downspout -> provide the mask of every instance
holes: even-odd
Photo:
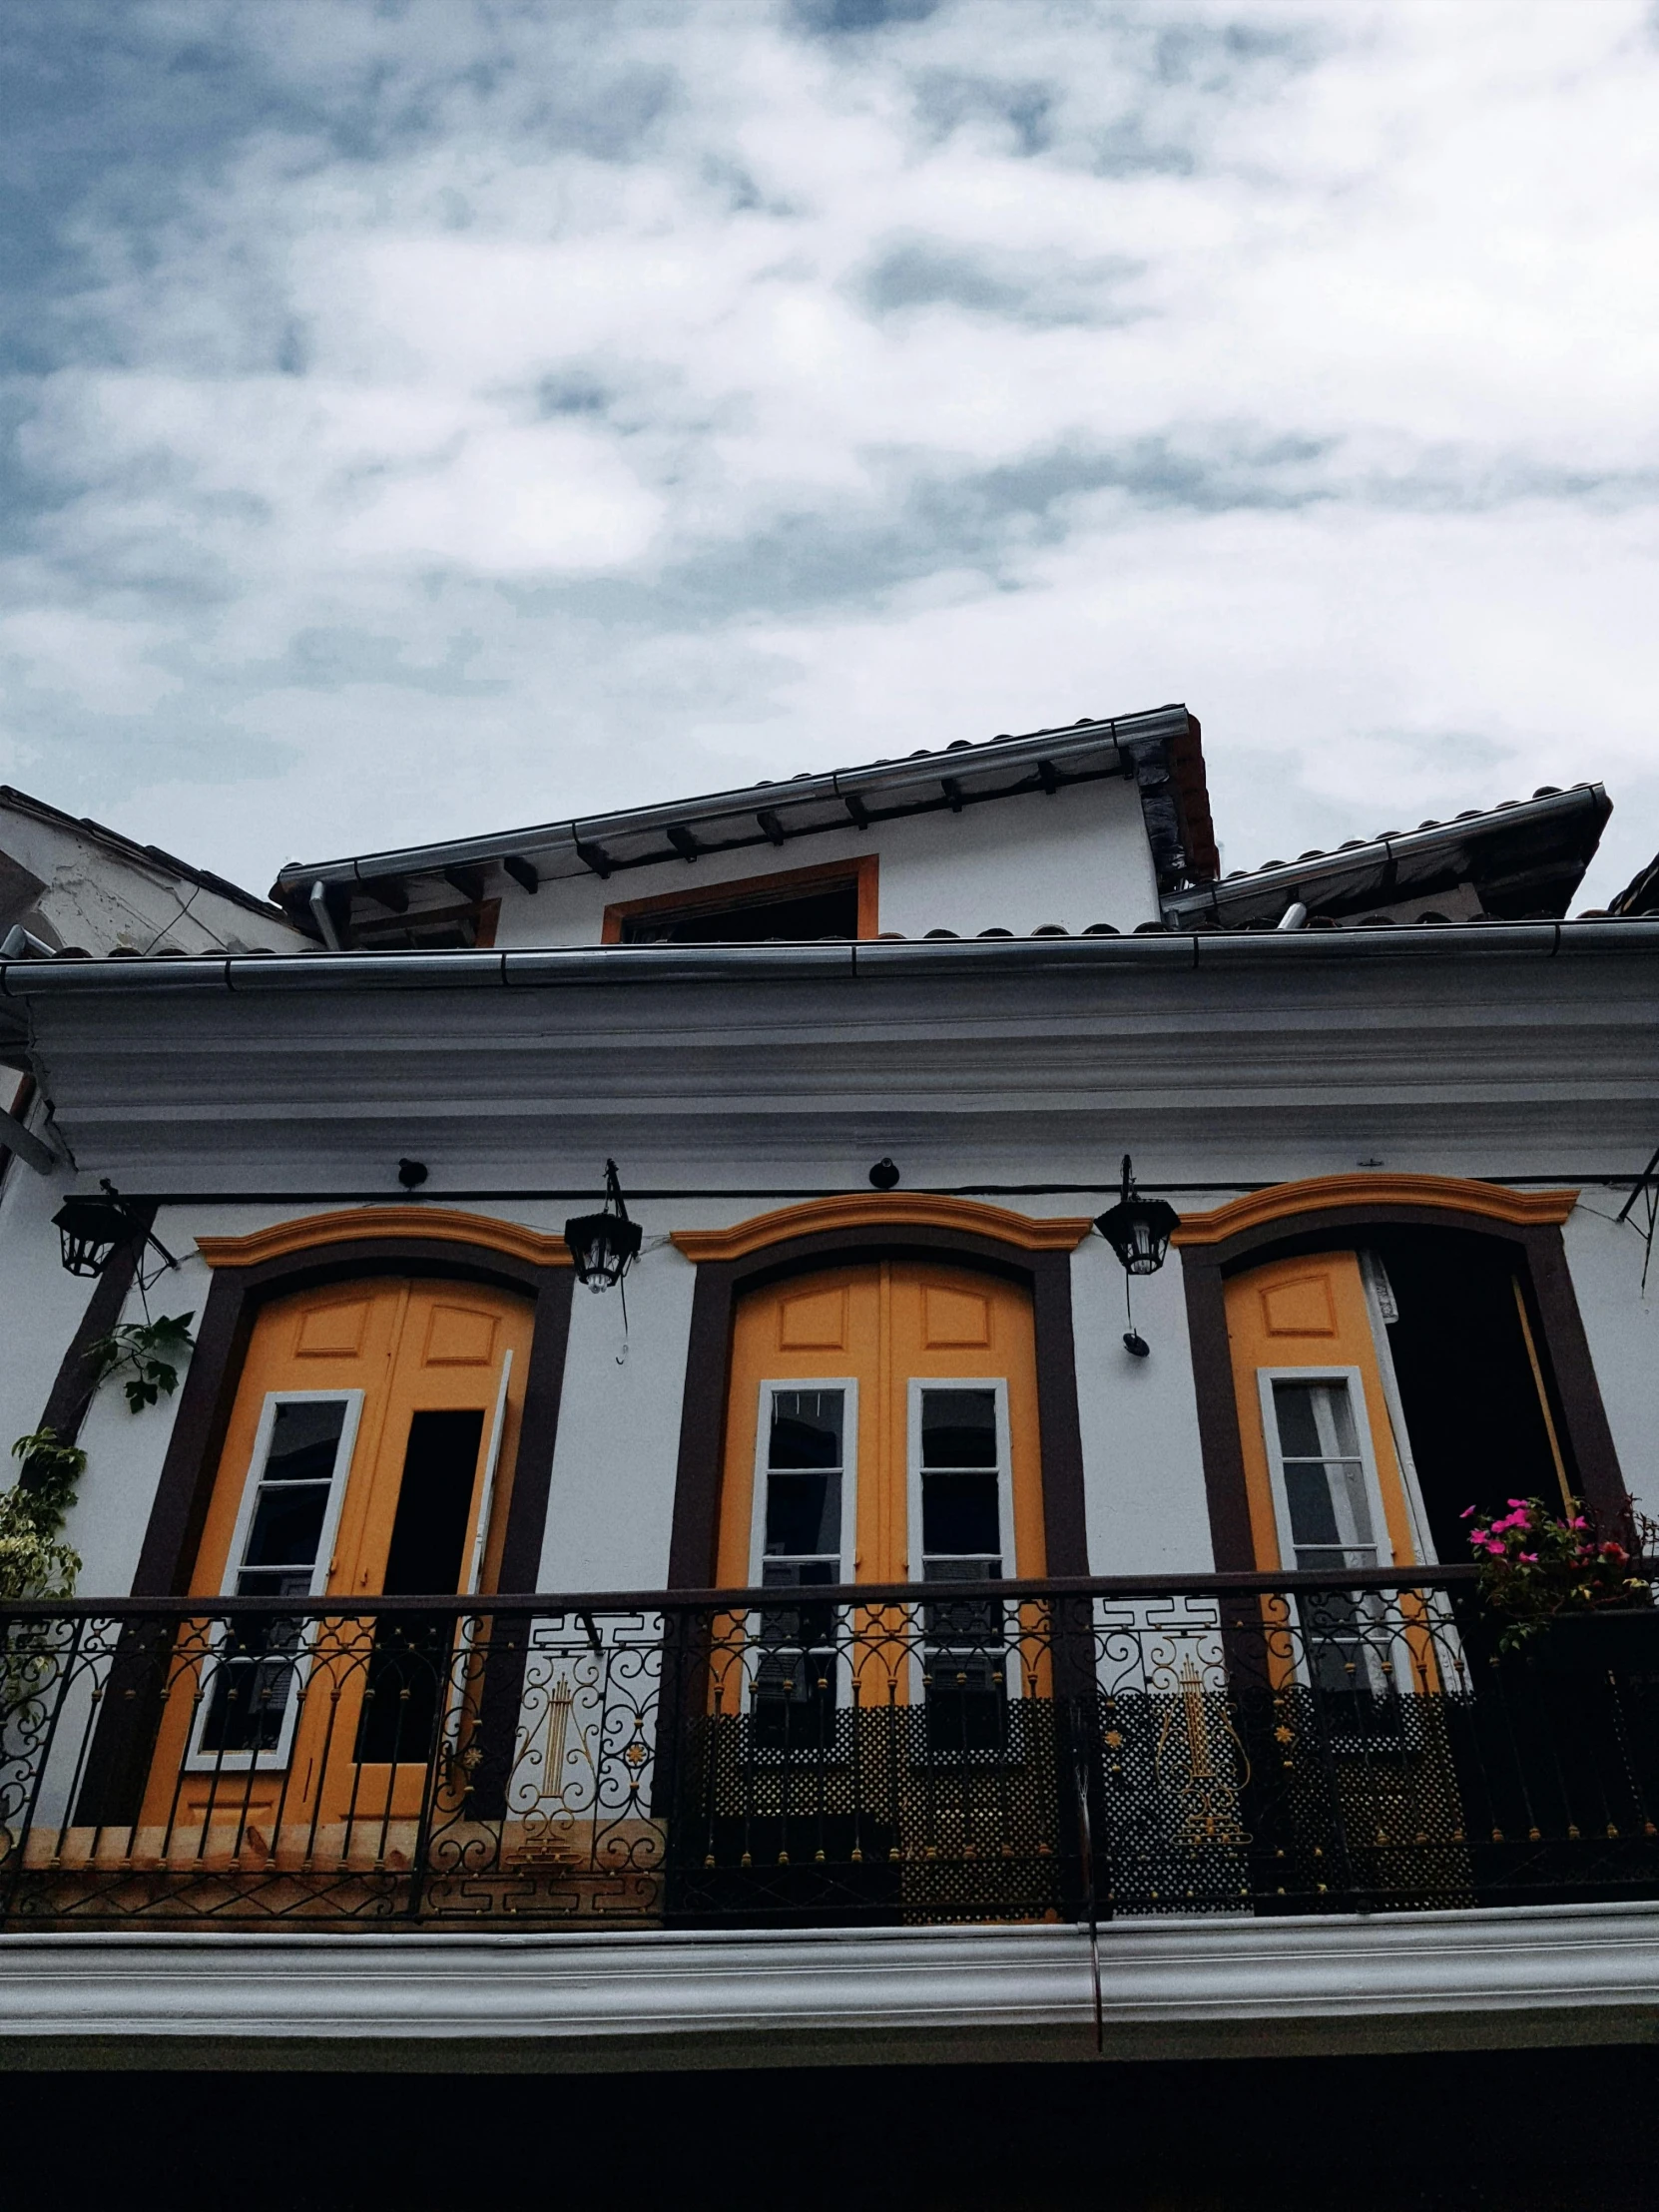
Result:
[[[326,884],[319,878],[313,882],[307,899],[324,944],[330,951],[339,952],[345,949],[340,939],[327,903]]]
[[[1309,918],[1309,908],[1306,902],[1297,898],[1289,904],[1276,926],[1276,932],[1286,932],[1300,930],[1306,926]]]

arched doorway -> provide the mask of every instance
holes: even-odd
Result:
[[[997,1277],[922,1262],[884,1260],[790,1278],[751,1292],[738,1303],[734,1326],[722,1490],[719,1578],[723,1586],[803,1586],[809,1583],[973,1580],[1042,1575],[1045,1559],[1031,1298],[1022,1287]]]
[[[1052,1909],[1059,1873],[1052,1851],[1057,1783],[1050,1621],[1044,1603],[980,1593],[990,1583],[1043,1576],[1047,1562],[1033,1292],[1010,1275],[913,1257],[880,1257],[797,1272],[747,1288],[733,1312],[716,1552],[719,1584],[746,1593],[711,1618],[680,1775],[675,1913],[891,1920],[962,1883],[965,1860],[988,1869],[1007,1918],[1035,1918]],[[829,1591],[867,1585],[868,1601],[827,1601]]]
[[[533,1310],[528,1300],[495,1286],[385,1275],[318,1285],[264,1304],[254,1324],[210,1492],[189,1595],[207,1598],[338,1598],[463,1594],[492,1587],[506,1523],[526,1384]],[[452,1619],[411,1614],[316,1624],[271,1615],[205,1624],[174,1659],[178,1683],[190,1682],[192,1696],[168,1698],[140,1826],[179,1837],[230,1822],[270,1843],[415,1816],[455,1682]]]
[[[1267,1568],[1461,1564],[1467,1557],[1467,1510],[1493,1515],[1514,1495],[1536,1495],[1561,1511],[1574,1491],[1519,1255],[1514,1245],[1464,1230],[1379,1223],[1341,1239],[1307,1238],[1226,1278],[1226,1313],[1256,1565]]]
[[[1617,1528],[1630,1508],[1563,1251],[1561,1228],[1578,1200],[1574,1190],[1529,1191],[1431,1176],[1375,1172],[1272,1186],[1184,1221],[1173,1239],[1182,1260],[1215,1562],[1223,1571],[1262,1567],[1267,1434],[1257,1369],[1272,1368],[1295,1334],[1282,1331],[1273,1357],[1246,1358],[1233,1341],[1249,1296],[1237,1287],[1259,1268],[1344,1255],[1366,1290],[1363,1320],[1351,1289],[1340,1298],[1348,1347],[1385,1403],[1386,1420],[1370,1411],[1374,1447],[1399,1461],[1404,1496],[1416,1504],[1410,1545],[1397,1564],[1461,1564],[1467,1559],[1464,1507],[1500,1507],[1510,1495],[1580,1496],[1605,1528]],[[1335,1354],[1308,1340],[1313,1363]]]

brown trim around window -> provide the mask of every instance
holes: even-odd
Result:
[[[1413,1198],[1391,1203],[1380,1194],[1352,1203],[1325,1204],[1320,1180],[1305,1186],[1306,1205],[1295,1205],[1296,1185],[1278,1186],[1272,1214],[1221,1239],[1180,1242],[1205,1477],[1216,1571],[1248,1571],[1256,1567],[1225,1306],[1225,1280],[1251,1263],[1266,1261],[1287,1244],[1306,1245],[1311,1237],[1353,1244],[1366,1229],[1389,1226],[1458,1229],[1477,1233],[1511,1247],[1572,1484],[1604,1526],[1617,1527],[1630,1506],[1556,1222],[1508,1219],[1461,1203],[1469,1185],[1413,1177]]]
[[[1055,1577],[1089,1572],[1068,1251],[1032,1251],[982,1235],[929,1225],[868,1223],[776,1242],[732,1260],[704,1262],[697,1271],[686,1372],[668,1581],[671,1589],[711,1588],[715,1573],[734,1306],[741,1292],[783,1277],[860,1261],[929,1260],[992,1272],[1028,1286],[1032,1294],[1047,1572]]]
[[[601,943],[620,944],[625,921],[656,913],[692,912],[713,907],[786,897],[833,881],[854,881],[857,894],[857,935],[860,940],[873,939],[878,933],[878,859],[873,853],[842,861],[829,862],[609,904],[604,909]]]
[[[529,1593],[537,1587],[558,1418],[574,1277],[568,1264],[540,1264],[501,1250],[490,1234],[497,1225],[482,1221],[477,1245],[458,1243],[448,1225],[434,1238],[411,1234],[369,1236],[289,1250],[246,1266],[216,1266],[133,1583],[133,1595],[156,1596],[187,1593],[251,1333],[260,1308],[270,1299],[327,1282],[391,1273],[467,1280],[519,1291],[534,1300],[534,1322],[519,1442],[497,1582],[499,1592]]]

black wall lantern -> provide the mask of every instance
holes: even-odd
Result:
[[[101,1179],[101,1195],[70,1196],[52,1219],[61,1234],[61,1265],[74,1276],[93,1279],[102,1275],[114,1254],[137,1240],[155,1247],[168,1267],[177,1267],[178,1262],[157,1239],[142,1216],[124,1201],[109,1179]]]
[[[629,1218],[614,1161],[606,1160],[606,1204],[601,1212],[568,1219],[563,1232],[579,1281],[596,1293],[620,1284],[632,1262],[640,1252],[643,1233],[641,1227]]]
[[[1123,1155],[1120,1201],[1096,1220],[1094,1226],[1112,1247],[1125,1271],[1126,1317],[1131,1323],[1124,1336],[1125,1347],[1133,1357],[1147,1358],[1150,1348],[1134,1329],[1130,1304],[1130,1278],[1153,1275],[1164,1264],[1171,1236],[1179,1224],[1179,1214],[1164,1200],[1142,1198],[1135,1190],[1131,1157]]]

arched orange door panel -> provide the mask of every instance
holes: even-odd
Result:
[[[1273,1262],[1228,1281],[1227,1316],[1257,1565],[1264,1570],[1336,1571],[1344,1567],[1417,1564],[1410,1507],[1395,1443],[1359,1256],[1350,1250]]]
[[[800,1591],[840,1583],[971,1582],[1042,1574],[1044,1549],[1032,1311],[1026,1294],[997,1278],[917,1263],[883,1262],[796,1278],[751,1295],[738,1309],[733,1344],[718,1572],[723,1586]],[[837,1625],[829,1608],[778,1604],[724,1627],[712,1688],[716,1710],[739,1710],[752,1701],[773,1744],[820,1741],[843,1699],[907,1705],[929,1681],[965,1686],[947,1717],[937,1688],[927,1693],[946,1739],[975,1698],[994,1729],[1013,1672],[1035,1685],[1044,1663],[1033,1653],[1011,1671],[1002,1613],[960,1607],[947,1619],[875,1607]]]
[[[818,1579],[885,1583],[945,1577],[952,1559],[1007,1576],[1040,1576],[1045,1565],[1032,1314],[1028,1294],[999,1278],[918,1263],[882,1262],[787,1280],[744,1299],[735,1322],[724,1471],[718,1573],[723,1587],[755,1586],[768,1579],[767,1562],[794,1560],[835,1569]]]
[[[264,1308],[250,1343],[198,1554],[194,1596],[451,1595],[491,1587],[511,1486],[531,1333],[530,1306],[508,1292],[462,1283],[378,1279],[296,1294]],[[290,1623],[214,1645],[214,1659],[180,1679],[161,1733],[142,1825],[175,1833],[227,1821],[289,1837],[368,1813],[401,1816],[418,1809],[434,1722],[450,1667],[450,1624],[409,1618],[297,1634]]]

